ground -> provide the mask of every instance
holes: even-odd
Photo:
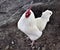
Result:
[[[60,1],[58,0],[45,0],[47,1],[43,0],[33,0],[32,8],[32,10],[34,13],[36,17],[36,18],[41,16],[42,12],[48,9],[52,11],[53,13],[53,14],[50,19],[50,20],[47,25],[43,32],[42,36],[37,40],[36,41],[34,44],[34,48],[32,49],[33,48],[29,45],[31,42],[30,38],[28,41],[26,37],[27,37],[24,33],[17,28],[17,23],[20,17],[27,8],[26,7],[26,6],[29,7],[29,5],[32,1],[32,0],[28,1],[30,0],[25,1],[27,0],[0,0],[0,50],[60,50],[60,7],[59,9],[60,5]]]

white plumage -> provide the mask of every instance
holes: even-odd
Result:
[[[44,11],[46,12],[43,12],[41,17],[35,19],[36,24],[40,31],[43,31],[45,28],[48,21],[49,23],[50,16],[52,15],[52,11],[48,10]]]
[[[31,9],[30,11],[27,10],[24,14],[23,14],[18,22],[18,29],[20,29],[22,31],[33,41],[37,40],[40,36],[41,38],[42,32],[44,29],[46,25],[49,20],[50,16],[52,15],[52,11],[48,10],[47,10],[44,12],[43,12],[41,17],[37,18],[35,18],[34,14]],[[28,18],[25,17],[27,16],[24,16],[29,14]],[[31,12],[31,14],[28,13],[26,14],[27,11],[29,12]]]
[[[42,34],[42,33],[38,28],[36,25],[34,13],[30,10],[31,14],[29,18],[26,18],[25,15],[26,12],[23,14],[18,22],[18,29],[19,29],[25,33],[32,41],[37,40]]]

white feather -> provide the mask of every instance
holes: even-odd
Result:
[[[52,15],[52,11],[48,10],[45,10],[47,11],[43,12],[41,17],[35,19],[36,24],[40,31],[43,31],[45,29],[46,25],[49,20],[50,16]]]
[[[42,34],[42,33],[38,28],[36,25],[34,13],[30,10],[31,12],[31,14],[29,18],[25,18],[25,14],[26,12],[23,14],[18,22],[18,29],[19,29],[25,33],[32,41],[37,40]]]

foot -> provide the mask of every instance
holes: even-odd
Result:
[[[34,44],[34,41],[31,41],[33,42],[27,45],[31,45],[31,48]]]

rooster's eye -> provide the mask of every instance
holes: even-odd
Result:
[[[51,14],[51,13],[50,12],[50,14]]]

